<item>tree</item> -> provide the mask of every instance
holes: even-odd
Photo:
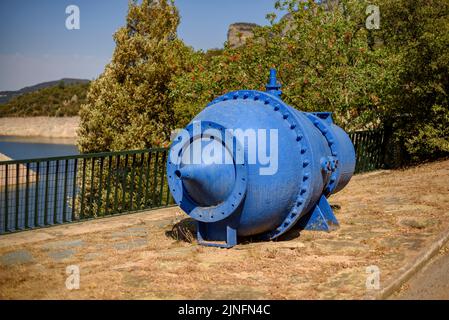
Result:
[[[119,29],[114,36],[116,46],[111,63],[107,65],[102,75],[91,84],[86,103],[82,107],[80,113],[81,119],[78,144],[82,153],[144,149],[152,147],[168,146],[171,131],[174,127],[174,117],[173,102],[169,87],[173,77],[184,72],[193,50],[186,47],[175,35],[180,19],[178,12],[172,1],[160,0],[142,0],[140,4],[135,0],[130,3],[125,27]],[[111,163],[109,158],[104,171],[94,170],[89,165],[85,170],[85,197],[77,197],[77,208],[85,208],[85,213],[98,213],[95,203],[87,201],[94,196],[105,200],[108,195],[106,190],[100,188],[102,179],[109,175],[111,184],[116,186],[116,192],[119,199],[119,211],[140,199],[138,187],[132,193],[125,188],[131,184],[138,185],[139,178],[143,173],[143,166],[133,169],[136,161],[143,163],[155,162],[158,158],[147,154],[137,158],[133,157],[128,161],[128,157],[121,157],[119,163]],[[143,190],[155,190],[153,179],[141,182]],[[155,195],[149,199],[145,198],[142,207],[154,206]],[[162,177],[162,172],[152,172]],[[112,210],[111,202],[106,210]],[[164,170],[160,165],[159,170]]]
[[[269,26],[256,28],[254,38],[247,40],[246,45],[235,49],[226,46],[222,54],[208,59],[200,59],[192,71],[174,79],[171,92],[175,97],[178,126],[183,126],[212,99],[230,90],[245,89],[259,89],[263,91],[269,69],[273,67],[278,69],[285,101],[298,109],[305,111],[331,111],[340,125],[350,130],[372,128],[380,125],[378,114],[382,104],[382,87],[391,75],[385,65],[388,61],[381,51],[371,50],[369,46],[369,33],[365,27],[365,1],[353,0],[340,1],[341,6],[328,6],[318,5],[313,1],[285,0],[276,2],[276,8],[288,11],[289,15],[276,23],[274,14],[267,15],[272,20]]]
[[[183,72],[186,58],[192,52],[175,36],[180,19],[179,14],[172,1],[143,0],[140,5],[137,0],[133,0],[130,4],[125,26],[119,29],[114,36],[116,47],[110,64],[106,66],[104,73],[92,83],[86,104],[82,106],[80,114],[81,118],[78,144],[82,152],[113,151],[129,149],[141,149],[150,147],[167,145],[174,125],[173,101],[169,93],[169,84],[174,76]]]
[[[385,122],[389,122],[395,129],[397,138],[403,141],[412,157],[417,160],[432,158],[449,153],[449,87],[449,2],[445,0],[431,0],[427,1],[411,0],[379,0],[382,17],[382,27],[380,31],[380,35],[384,41],[384,50],[397,61],[395,68],[397,79],[388,95],[386,107],[382,115]]]
[[[225,43],[225,49],[207,52],[193,51],[176,38],[179,15],[172,2],[144,0],[140,5],[134,0],[130,5],[126,26],[115,33],[116,49],[111,62],[99,79],[92,84],[88,97],[88,103],[82,107],[79,145],[83,152],[136,149],[168,144],[171,130],[175,127],[183,127],[213,99],[229,91],[243,89],[264,89],[268,71],[272,66],[278,69],[286,102],[303,111],[332,111],[337,123],[347,130],[357,130],[393,127],[397,138],[406,146],[409,153],[420,159],[449,152],[449,103],[448,99],[449,83],[449,4],[447,0],[375,0],[327,0],[319,4],[311,0],[278,0],[274,6],[289,13],[278,21],[273,13],[267,15],[271,25],[255,28],[254,37],[247,40],[245,45],[234,49]],[[379,5],[381,14],[381,30],[366,30],[366,9],[369,4]]]

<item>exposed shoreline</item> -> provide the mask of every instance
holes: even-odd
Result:
[[[27,166],[20,164],[16,164],[18,165],[3,166],[0,172],[0,188],[7,186],[5,185],[12,186],[17,186],[26,183],[28,180],[28,183],[34,183],[36,180],[36,173],[32,170],[28,168],[27,172]],[[12,159],[1,153],[0,154],[0,161],[11,161]]]
[[[77,138],[77,132],[79,125],[80,117],[5,117],[0,119],[0,136],[32,137],[53,138],[66,138],[76,140]]]
[[[77,141],[77,138],[67,138],[53,137],[31,136],[18,136],[0,135],[0,143],[3,142],[29,143],[43,144],[47,144],[70,145],[76,145]]]

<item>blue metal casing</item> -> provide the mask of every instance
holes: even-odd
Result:
[[[276,72],[272,70],[266,92],[245,90],[227,93],[211,102],[173,142],[167,164],[167,175],[170,189],[176,203],[189,215],[198,222],[198,239],[201,244],[223,247],[231,247],[237,244],[237,236],[259,236],[268,240],[277,238],[299,223],[305,229],[330,231],[339,225],[326,198],[343,189],[352,177],[355,167],[355,151],[349,136],[339,127],[334,124],[330,113],[307,113],[296,110],[282,101],[280,87],[276,79]],[[260,174],[268,169],[265,161],[254,161],[254,154],[260,156],[259,143],[254,150],[248,142],[250,138],[260,139],[259,132],[265,133],[266,155],[276,156],[277,168],[274,174]],[[220,156],[223,162],[216,161]],[[237,158],[243,154],[243,159]]]

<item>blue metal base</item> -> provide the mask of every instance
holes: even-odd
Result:
[[[321,196],[320,200],[311,213],[307,215],[299,222],[301,227],[305,230],[320,231],[325,231],[329,232],[338,229],[339,224],[325,196]]]
[[[197,238],[200,245],[213,247],[224,248],[231,248],[237,245],[237,235],[238,217],[231,217],[231,218],[224,220],[220,222],[211,223],[197,222]]]

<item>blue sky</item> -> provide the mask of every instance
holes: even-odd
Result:
[[[112,36],[117,29],[124,24],[129,0],[0,0],[0,90],[14,90],[41,82],[68,77],[93,79],[101,73],[106,63],[110,60],[114,47]],[[274,0],[175,0],[182,17],[178,34],[186,43],[197,49],[207,49],[221,47],[225,41],[229,24],[236,22],[251,22],[261,24],[267,24],[265,17],[267,13],[274,11]],[[65,10],[68,5],[77,5],[80,9],[80,30],[66,30],[65,23],[67,16]]]

